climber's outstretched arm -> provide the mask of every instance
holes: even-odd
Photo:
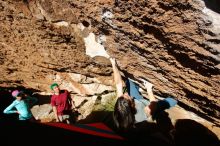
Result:
[[[117,95],[117,97],[119,97],[123,95],[123,81],[121,75],[117,66],[115,58],[110,58],[110,61],[112,65],[113,69],[114,81],[116,85]]]

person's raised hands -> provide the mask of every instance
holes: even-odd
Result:
[[[143,79],[141,79],[143,83],[145,88],[148,89],[152,89],[153,86],[155,86],[151,83]]]
[[[110,56],[110,61],[114,67],[116,64],[116,59],[111,57]]]

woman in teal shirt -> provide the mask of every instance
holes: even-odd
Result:
[[[37,98],[31,97],[26,95],[21,91],[16,90],[12,92],[12,96],[16,98],[12,103],[12,104],[7,107],[3,112],[3,113],[8,114],[16,113],[19,114],[19,120],[28,120],[33,118],[33,116],[30,109],[37,101]]]

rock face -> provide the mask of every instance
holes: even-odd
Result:
[[[207,15],[211,13],[205,11],[207,2],[191,0],[166,0],[162,1],[158,0],[141,0],[137,1],[129,0],[122,0],[118,1],[104,0],[90,1],[80,0],[76,1],[72,0],[27,0],[23,1],[19,0],[9,0],[7,1],[0,1],[0,68],[1,75],[0,80],[0,86],[5,87],[14,87],[21,86],[38,90],[40,91],[49,92],[49,86],[52,82],[57,81],[64,87],[68,87],[72,91],[82,95],[101,94],[104,90],[96,91],[95,86],[100,85],[109,92],[114,91],[111,86],[113,82],[111,65],[107,58],[104,58],[109,55],[116,58],[121,69],[124,73],[141,84],[140,79],[142,78],[146,79],[154,84],[156,94],[163,97],[172,96],[179,100],[179,105],[207,119],[217,125],[219,125],[220,109],[220,53],[220,26],[217,20]],[[95,34],[95,41],[104,47],[108,54],[90,56],[86,53],[90,48],[85,44],[85,40],[91,33]],[[93,79],[89,82],[83,82],[83,80],[77,80],[78,76],[73,79],[72,74],[83,75],[85,79],[89,77]],[[219,10],[215,7],[216,18],[219,17]],[[213,3],[209,0],[209,6]],[[93,85],[87,85],[93,82]]]

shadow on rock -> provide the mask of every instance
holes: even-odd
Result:
[[[173,144],[172,137],[170,134],[170,130],[171,132],[174,128],[174,127],[170,118],[169,119],[169,114],[167,112],[163,111],[164,112],[159,113],[156,119],[156,122],[158,127],[160,131],[165,137],[167,140],[168,141]]]
[[[51,95],[43,95],[36,93],[35,92],[32,96],[36,97],[38,99],[38,103],[36,104],[41,105],[46,104],[50,104],[51,100]]]
[[[113,112],[111,111],[92,111],[91,114],[84,119],[78,121],[78,123],[82,123],[83,124],[87,123],[102,122],[108,126],[109,127],[113,129],[113,128],[115,129],[113,121],[113,117],[112,116]]]
[[[17,118],[17,114],[3,114],[4,109],[11,104],[14,100],[14,99],[11,95],[11,90],[7,88],[0,88],[0,115],[2,118],[11,119],[15,119]]]
[[[134,128],[124,131],[117,131],[119,134],[126,138],[129,143],[137,145],[143,145],[141,144],[152,145],[159,145],[168,146],[172,146],[172,142],[160,131],[160,129],[156,123],[154,123],[145,121],[143,122],[137,123]]]
[[[174,138],[175,144],[178,146],[219,146],[220,144],[218,137],[211,131],[207,128],[201,124],[193,120],[187,119],[179,119],[181,120],[177,120],[177,121],[174,128],[176,129],[174,130],[173,130],[172,134]]]
[[[206,7],[214,11],[215,11],[215,12],[220,14],[220,1],[218,0],[204,0]]]

